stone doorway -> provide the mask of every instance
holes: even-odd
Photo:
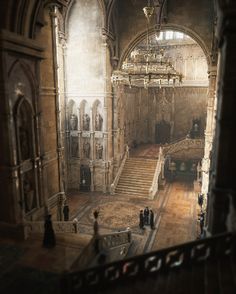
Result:
[[[158,144],[162,144],[169,143],[170,141],[171,130],[171,126],[170,123],[169,123],[164,120],[162,120],[156,124],[155,131],[155,143]]]

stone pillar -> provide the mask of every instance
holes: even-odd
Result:
[[[208,100],[207,109],[207,117],[205,133],[204,157],[202,161],[202,174],[201,176],[202,180],[202,184],[201,193],[203,193],[205,198],[207,196],[208,191],[209,187],[209,180],[210,158],[210,153],[212,149],[212,145],[214,132],[215,128],[215,110],[214,105],[215,107],[216,93],[216,77],[217,71],[216,66],[212,66],[209,70],[209,78],[208,97],[207,102]]]
[[[218,67],[218,101],[216,123],[215,141],[213,145],[213,153],[211,166],[212,170],[210,195],[208,212],[209,216],[208,223],[208,229],[211,234],[221,233],[228,230],[227,219],[230,212],[230,207],[229,195],[236,195],[236,182],[235,178],[236,172],[235,132],[236,120],[235,108],[236,86],[236,71],[234,67],[236,63],[236,5],[236,1],[217,1],[218,7],[218,14],[217,35],[219,42],[219,55],[220,57]],[[234,211],[234,217],[236,212],[235,207],[231,210]],[[231,201],[232,205],[236,205],[235,201]]]
[[[104,87],[104,103],[103,114],[104,112],[103,121],[103,153],[104,169],[103,192],[105,193],[109,188],[110,183],[107,181],[107,177],[106,166],[108,165],[108,161],[112,160],[113,154],[112,124],[113,120],[112,94],[111,73],[112,69],[110,61],[111,61],[110,57],[109,42],[110,35],[105,31],[103,31],[103,40],[105,61],[104,64],[104,82],[105,80]]]
[[[64,193],[64,188],[63,181],[64,183],[63,174],[63,165],[62,163],[64,159],[63,157],[63,153],[62,151],[64,148],[61,136],[61,97],[59,81],[60,72],[59,72],[61,69],[59,65],[60,64],[59,59],[58,47],[59,45],[59,30],[58,25],[59,27],[58,15],[59,11],[57,6],[51,6],[51,10],[50,14],[52,26],[52,42],[53,54],[54,76],[55,89],[56,95],[55,94],[56,111],[56,122],[57,138],[57,142],[58,164],[58,170],[59,180],[60,192],[58,193]]]
[[[92,160],[95,160],[96,159],[96,155],[95,140],[94,124],[93,117],[94,119],[93,115],[93,111],[91,107],[90,109],[90,117],[91,121],[90,126],[90,148],[91,146],[90,155]]]
[[[89,168],[90,166],[91,180],[90,189],[92,193],[94,190],[94,168],[93,161],[90,161]]]

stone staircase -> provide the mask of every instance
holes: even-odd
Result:
[[[140,197],[149,197],[149,189],[151,188],[154,175],[157,163],[157,159],[149,159],[137,157],[131,157],[127,159],[121,175],[115,190],[115,193],[132,195]]]

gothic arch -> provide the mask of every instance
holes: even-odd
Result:
[[[34,157],[35,153],[35,141],[34,124],[33,120],[34,116],[34,111],[31,103],[23,96],[19,96],[18,100],[14,108],[15,120],[15,127],[16,141],[18,157],[18,161],[23,161]]]
[[[204,53],[207,61],[208,67],[211,65],[211,56],[209,48],[207,46],[202,38],[194,31],[184,26],[175,24],[170,24],[166,25],[163,25],[161,31],[172,30],[181,32],[191,37],[200,46]],[[145,39],[147,32],[146,30],[145,30],[135,36],[129,43],[123,51],[123,52],[119,61],[118,68],[120,70],[123,62],[135,47],[138,43]],[[150,31],[150,35],[154,34],[156,31],[155,27],[151,27],[149,31]]]
[[[36,85],[35,82],[35,78],[32,72],[30,67],[23,61],[18,59],[16,59],[12,64],[9,69],[8,74],[9,79],[13,73],[14,74],[16,68],[18,65],[28,79],[30,83],[31,87],[31,89],[34,89]]]
[[[71,0],[69,4],[68,3],[68,8],[66,13],[65,16],[65,33],[67,37],[68,35],[68,24],[71,12],[75,3],[75,0]],[[106,27],[107,22],[106,19],[106,8],[104,2],[105,1],[99,0],[95,0],[93,1],[97,1],[99,5],[103,16],[102,21],[102,27]]]

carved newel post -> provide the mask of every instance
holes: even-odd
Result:
[[[64,203],[66,199],[66,197],[64,193],[62,193],[58,195],[57,202],[57,220],[59,221],[63,221],[63,211]]]

